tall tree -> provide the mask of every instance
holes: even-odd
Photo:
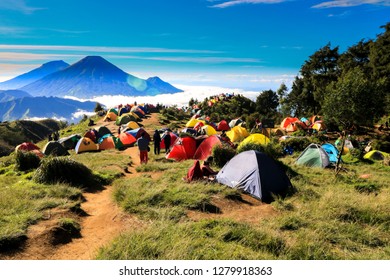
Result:
[[[390,110],[390,22],[385,25],[380,27],[385,29],[384,33],[378,35],[376,40],[371,44],[370,53],[369,57],[371,66],[372,66],[374,79],[385,79],[385,91],[387,102],[387,114]]]
[[[384,113],[384,101],[383,80],[369,80],[360,68],[354,68],[339,78],[337,82],[333,82],[327,87],[325,100],[323,109],[324,117],[327,122],[336,124],[343,129],[347,129],[353,125],[371,125]]]
[[[368,77],[372,74],[372,68],[370,64],[370,46],[373,42],[371,40],[367,41],[362,40],[354,45],[348,48],[347,51],[341,54],[339,59],[339,63],[341,71],[345,73],[357,67],[362,70],[364,74]]]
[[[277,112],[277,108],[279,105],[279,100],[277,94],[277,93],[272,90],[267,90],[262,92],[257,96],[256,101],[256,111],[261,115],[268,118],[275,117],[275,116]]]
[[[339,55],[338,51],[338,47],[332,48],[331,47],[329,42],[327,45],[321,48],[312,55],[308,59],[301,68],[301,73],[304,80],[306,90],[310,90],[315,100],[321,107],[323,103],[324,99],[324,94],[325,90],[329,83],[336,81],[340,73],[340,69],[338,65]]]

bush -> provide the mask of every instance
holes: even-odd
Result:
[[[390,153],[390,142],[381,140],[376,140],[376,139],[372,141],[371,144],[372,149],[381,151],[385,152]]]
[[[41,159],[35,154],[36,153],[30,152],[17,151],[15,155],[15,169],[19,171],[25,171],[35,169],[39,167]]]
[[[257,143],[250,142],[243,145],[240,145],[237,149],[237,154],[245,151],[252,150],[258,151],[266,154],[272,158],[276,159],[282,156],[283,156],[283,150],[282,146],[278,143],[271,143],[266,145],[262,145]]]
[[[301,152],[312,142],[307,138],[290,138],[285,140],[280,143],[282,148],[284,149],[285,148],[288,146],[292,148],[295,152]]]
[[[48,184],[65,183],[75,187],[94,188],[101,185],[98,180],[93,174],[89,168],[82,164],[68,158],[58,157],[54,157],[43,160],[40,167],[36,170],[33,176],[33,179],[35,182]]]
[[[224,166],[229,160],[235,156],[236,152],[236,151],[229,146],[225,145],[220,146],[216,145],[212,150],[213,162],[216,166],[220,168]]]

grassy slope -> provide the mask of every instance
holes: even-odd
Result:
[[[110,244],[100,250],[97,259],[389,259],[390,255],[390,197],[389,193],[390,183],[389,175],[390,167],[377,163],[373,164],[361,163],[344,165],[348,172],[343,172],[336,178],[332,170],[314,169],[295,166],[293,162],[297,155],[281,159],[299,174],[291,180],[297,191],[292,196],[285,198],[276,198],[271,205],[278,213],[275,217],[262,219],[259,223],[246,223],[239,217],[232,219],[204,219],[196,222],[187,217],[188,210],[218,212],[212,201],[217,197],[227,199],[236,198],[241,195],[236,191],[217,184],[201,182],[186,184],[181,179],[186,173],[192,161],[178,163],[165,160],[163,155],[156,156],[152,155],[150,164],[136,168],[142,175],[132,179],[124,178],[120,176],[128,161],[128,157],[117,151],[104,151],[99,153],[71,154],[72,158],[84,164],[101,175],[113,180],[116,201],[126,211],[146,221],[147,226],[126,233],[118,237]],[[78,203],[80,198],[80,190],[64,185],[53,186],[37,184],[31,181],[32,172],[18,173],[13,170],[12,157],[2,157],[0,162],[0,239],[2,243],[10,242],[16,237],[24,236],[27,226],[44,217],[46,209],[57,207],[69,208]],[[88,127],[82,124],[62,131],[62,135],[81,133]],[[366,179],[359,179],[360,174],[372,174]]]

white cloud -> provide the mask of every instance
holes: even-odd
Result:
[[[292,0],[233,0],[229,1],[225,1],[219,4],[216,4],[209,7],[218,8],[225,8],[238,5],[245,4],[275,4],[290,1]],[[209,2],[215,2],[215,0],[213,0]]]
[[[24,0],[1,0],[0,3],[0,10],[2,9],[7,10],[11,10],[18,11],[25,14],[31,14],[36,11],[38,10],[42,10],[43,8],[34,7],[28,6]]]
[[[196,53],[209,54],[224,53],[220,51],[206,50],[184,49],[153,48],[147,47],[117,47],[95,46],[74,46],[52,45],[4,45],[0,45],[0,49],[9,50],[22,50],[55,51],[64,51],[62,52],[71,51],[79,51],[93,53]]]
[[[24,33],[29,30],[26,28],[17,27],[7,26],[0,26],[0,35],[5,35],[10,36],[19,35]]]
[[[390,6],[390,0],[332,0],[334,1],[329,1],[320,3],[316,5],[312,6],[312,8],[327,8],[346,7],[351,7],[363,5],[371,5],[386,6]]]
[[[33,61],[40,60],[55,59],[71,57],[82,57],[77,55],[63,54],[51,54],[33,53],[29,53],[9,52],[0,52],[0,60],[3,61]]]

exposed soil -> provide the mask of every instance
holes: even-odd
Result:
[[[9,252],[5,255],[0,255],[0,259],[57,260],[93,260],[100,247],[106,245],[121,233],[136,228],[142,227],[143,223],[135,216],[124,213],[114,202],[112,196],[113,191],[111,186],[106,186],[102,191],[93,193],[84,193],[85,201],[80,205],[85,214],[79,217],[68,211],[51,210],[45,219],[36,224],[29,227],[26,240],[19,251]],[[195,221],[210,218],[229,218],[250,223],[258,223],[262,218],[276,215],[276,211],[269,204],[265,204],[247,195],[243,195],[243,200],[236,201],[216,197],[212,202],[217,211],[202,212],[196,211],[188,211],[188,217]],[[57,223],[59,217],[73,217],[78,220],[81,226],[81,232],[77,235],[69,235],[59,229]],[[137,147],[132,147],[122,151],[132,159],[133,164],[124,171],[124,175],[128,177],[134,177],[139,175],[135,169],[139,164],[139,156]],[[150,125],[159,126],[157,114],[151,114],[150,118],[144,119],[142,123],[147,131],[152,135],[154,131],[148,131]],[[99,121],[96,125],[106,125],[116,136],[118,128],[114,122],[106,123]],[[151,176],[154,177],[163,176],[159,172]]]

